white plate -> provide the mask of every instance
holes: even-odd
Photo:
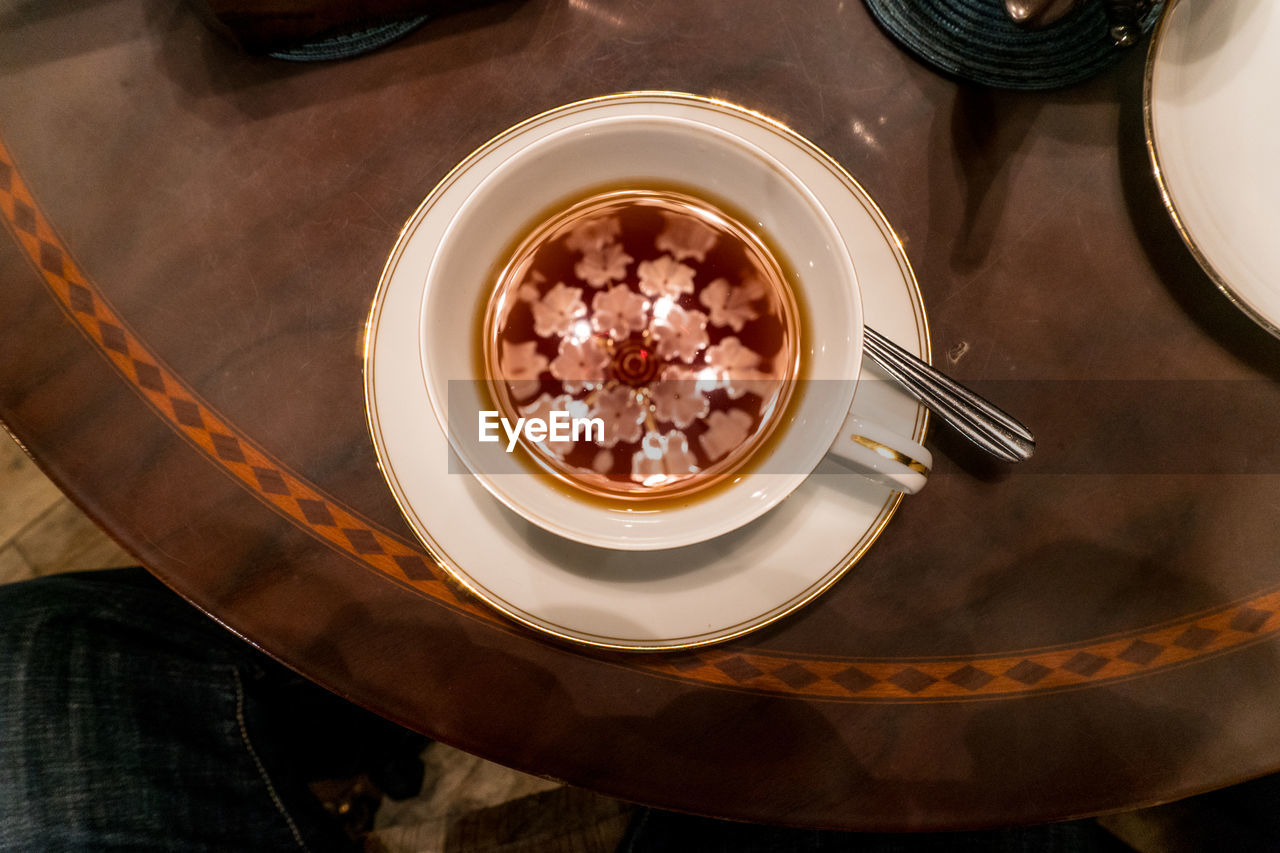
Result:
[[[1273,334],[1280,335],[1280,126],[1275,100],[1280,84],[1280,5],[1271,0],[1215,0],[1211,2],[1172,2],[1154,36],[1147,68],[1146,99],[1147,134],[1151,158],[1168,207],[1179,230],[1199,262],[1227,296],[1247,314]]]
[[[866,322],[928,359],[928,329],[917,285],[897,237],[869,197],[835,162],[790,130],[762,116],[719,101],[672,93],[629,93],[578,103],[534,118],[492,140],[458,166],[436,187],[408,222],[386,265],[368,322],[365,356],[366,399],[370,428],[383,472],[407,520],[433,557],[462,584],[507,616],[557,637],[603,647],[638,650],[685,648],[728,639],[772,622],[816,597],[851,567],[883,530],[902,496],[827,461],[779,506],[741,530],[696,545],[657,552],[614,551],[581,544],[550,534],[505,508],[468,473],[450,473],[448,441],[432,413],[419,365],[418,309],[426,272],[443,233],[462,201],[486,175],[482,154],[504,144],[517,130],[524,141],[585,120],[633,112],[705,119],[712,112],[717,123],[788,162],[832,214],[858,263]],[[920,442],[928,420],[923,408],[870,366],[864,366],[853,409]]]

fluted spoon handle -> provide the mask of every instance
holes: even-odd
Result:
[[[971,390],[953,380],[868,326],[864,331],[866,354],[927,408],[980,447],[1004,461],[1016,462],[1028,459],[1034,453],[1035,439],[1031,432],[1021,423]]]

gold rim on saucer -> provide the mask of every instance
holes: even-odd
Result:
[[[1154,122],[1154,91],[1156,67],[1160,52],[1167,40],[1173,13],[1181,4],[1180,0],[1170,0],[1161,15],[1149,44],[1144,73],[1143,110],[1146,146],[1153,173],[1164,205],[1179,235],[1201,268],[1229,302],[1258,325],[1273,335],[1280,337],[1280,325],[1252,306],[1215,267],[1188,228],[1176,202],[1168,180],[1167,172],[1161,160]]]

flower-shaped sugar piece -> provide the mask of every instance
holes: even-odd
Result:
[[[561,336],[568,334],[572,328],[575,320],[585,315],[588,309],[582,299],[582,289],[568,286],[561,282],[555,285],[538,301],[532,304],[535,333],[542,337]]]
[[[637,269],[640,290],[646,295],[655,298],[665,296],[675,300],[683,294],[692,292],[694,288],[694,269],[679,262],[670,255],[662,255],[658,259],[640,262]]]
[[[673,430],[665,434],[659,434],[651,431],[646,433],[639,450],[632,456],[632,479],[647,486],[660,486],[698,472],[696,459],[689,449],[687,437],[681,430]]]
[[[687,310],[665,298],[657,300],[654,306],[654,318],[650,325],[649,330],[655,342],[658,355],[666,359],[677,358],[691,364],[700,351],[706,347],[709,341],[706,329],[707,316],[698,310]]]
[[[759,355],[745,345],[736,336],[729,336],[708,349],[706,359],[708,366],[716,370],[718,375],[725,377],[731,377],[736,373],[754,369],[759,365],[761,359]]]
[[[586,389],[594,387],[603,381],[610,359],[596,338],[589,337],[583,340],[565,339],[561,341],[558,355],[550,364],[550,372],[556,379],[561,381],[566,392],[574,394]]]
[[[590,408],[589,417],[599,418],[604,422],[603,440],[597,442],[601,447],[610,448],[621,442],[634,442],[640,439],[642,433],[645,409],[638,392],[630,386],[621,384],[599,392]]]
[[[737,399],[747,393],[754,392],[766,399],[770,390],[769,385],[779,381],[769,374],[757,369],[762,359],[758,354],[741,343],[737,337],[729,336],[707,350],[706,361],[708,368],[714,372],[720,386],[725,388],[730,398]]]
[[[636,293],[624,284],[619,284],[596,294],[592,301],[592,313],[591,320],[592,328],[598,333],[607,335],[615,341],[623,340],[634,332],[642,331],[647,323],[649,303],[644,297]]]
[[[752,424],[751,416],[739,409],[713,411],[705,420],[709,428],[698,437],[699,444],[706,455],[713,461],[721,459],[731,451],[742,445],[748,438]]]
[[[657,419],[670,422],[679,428],[687,427],[696,420],[706,416],[710,408],[710,399],[698,389],[697,375],[694,371],[672,366],[664,370],[660,379],[651,386],[650,397]]]
[[[541,385],[539,377],[548,366],[548,358],[537,351],[537,341],[514,343],[504,340],[502,344],[501,366],[502,376],[516,399],[525,399],[535,393]]]
[[[704,307],[708,308],[710,321],[714,325],[731,327],[734,332],[740,332],[746,323],[757,318],[759,314],[751,303],[762,298],[765,294],[764,285],[755,277],[749,278],[736,288],[723,278],[718,278],[709,284],[699,295],[699,300]]]
[[[566,239],[566,246],[571,250],[583,253],[600,249],[610,243],[614,242],[620,234],[621,226],[620,220],[614,216],[604,216],[583,222],[574,227]]]
[[[610,282],[625,278],[627,267],[634,259],[626,253],[621,244],[612,243],[602,247],[586,251],[581,259],[574,266],[574,273],[594,288],[601,288]]]
[[[717,239],[715,231],[694,217],[677,213],[663,212],[665,227],[656,240],[656,247],[660,250],[670,252],[678,260],[692,258],[700,262],[705,261],[706,254],[714,245]]]
[[[545,392],[532,402],[520,407],[521,414],[528,419],[537,418],[549,423],[551,422],[551,412],[567,412],[570,418],[587,417],[587,407],[584,401],[575,400],[566,393],[553,397]],[[553,441],[549,439],[535,444],[563,459],[575,446],[575,441]]]

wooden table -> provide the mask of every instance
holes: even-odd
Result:
[[[1176,798],[1280,769],[1280,472],[1274,438],[1280,406],[1280,344],[1234,311],[1197,268],[1166,217],[1144,150],[1141,53],[1083,87],[1045,95],[1004,95],[953,84],[902,55],[856,2],[681,3],[507,2],[436,20],[396,46],[355,62],[302,66],[245,57],[208,32],[183,8],[153,0],[53,1],[0,11],[0,210],[11,238],[0,242],[0,417],[55,480],[156,574],[232,629],[324,685],[406,725],[496,761],[644,803],[734,818],[860,829],[954,828],[1066,818]],[[938,365],[987,391],[1039,431],[1037,457],[1014,471],[987,463],[940,428],[929,439],[938,461],[929,487],[903,507],[866,557],[822,599],[765,631],[700,651],[634,657],[547,643],[467,598],[419,550],[379,474],[365,422],[361,373],[362,324],[399,227],[451,166],[495,133],[536,112],[583,97],[636,88],[668,88],[718,96],[778,117],[825,148],[863,182],[899,231],[923,287]]]

